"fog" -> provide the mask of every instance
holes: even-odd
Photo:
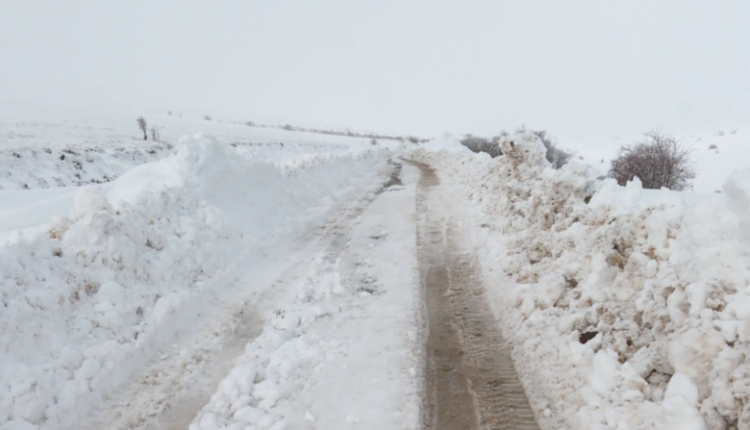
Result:
[[[750,3],[737,1],[574,1],[272,1],[162,1],[158,2],[44,1],[27,2],[7,0],[0,3],[0,105],[74,109],[125,108],[152,109],[246,120],[262,120],[434,136],[444,132],[490,134],[522,124],[545,129],[565,138],[591,141],[611,139],[658,127],[677,134],[750,126],[750,28]]]

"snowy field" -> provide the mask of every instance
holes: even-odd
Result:
[[[182,117],[179,113],[156,112],[142,113],[126,110],[71,113],[54,110],[30,112],[26,109],[12,109],[5,107],[0,110],[0,189],[29,189],[74,186],[108,182],[136,165],[161,158],[168,153],[182,136],[191,135],[199,131],[212,136],[225,143],[247,145],[275,145],[286,142],[305,145],[309,149],[322,144],[328,153],[337,145],[357,144],[369,140],[309,133],[294,133],[280,129],[251,127],[241,123],[223,122],[219,119],[209,120],[196,117]],[[145,142],[135,120],[142,115],[147,121],[149,140]],[[158,143],[151,139],[151,127],[158,131]]]
[[[105,112],[98,116],[27,115],[0,110],[0,430],[107,428],[118,429],[416,429],[423,425],[424,313],[420,287],[415,200],[419,199],[420,172],[403,158],[433,167],[442,185],[434,191],[445,203],[432,209],[456,225],[456,233],[478,261],[491,307],[508,344],[541,429],[750,429],[750,274],[750,174],[741,170],[748,135],[743,132],[703,138],[695,146],[699,170],[694,192],[643,190],[637,180],[623,187],[600,177],[607,147],[554,171],[544,161],[541,144],[532,135],[515,135],[502,140],[503,158],[473,154],[448,137],[418,147],[391,142],[293,132],[163,114],[146,116],[160,127],[161,142],[143,141],[132,114]]]
[[[707,133],[691,133],[687,134],[671,130],[661,130],[666,134],[671,134],[682,144],[691,151],[691,158],[695,165],[697,176],[692,185],[694,191],[703,193],[718,192],[723,192],[722,185],[731,171],[748,168],[747,156],[750,145],[750,128],[743,127],[729,130],[723,130]],[[626,138],[614,138],[609,140],[593,142],[570,139],[564,139],[559,142],[561,148],[573,150],[580,161],[597,168],[602,174],[606,174],[609,169],[611,160],[617,155],[617,151],[620,146],[643,140],[643,136],[634,134]]]

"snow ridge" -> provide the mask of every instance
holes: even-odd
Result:
[[[543,428],[618,429],[717,429],[750,427],[750,365],[745,358],[750,354],[750,243],[745,232],[748,219],[746,173],[735,173],[725,185],[727,196],[642,189],[637,179],[621,188],[611,179],[599,179],[597,170],[574,162],[554,171],[544,159],[542,143],[532,134],[505,137],[500,143],[504,156],[496,158],[450,151],[411,150],[407,157],[435,166],[439,175],[449,177],[470,204],[472,232],[497,318],[501,320],[506,337],[514,347],[514,360]]]
[[[387,165],[382,151],[356,150],[312,156],[297,148],[279,152],[275,160],[263,159],[200,135],[181,139],[175,154],[134,168],[111,183],[82,188],[75,196],[70,214],[56,217],[47,233],[0,247],[0,295],[0,422],[11,428],[59,429],[72,427],[144,363],[152,359],[161,340],[171,336],[234,277],[245,255],[282,238],[303,232],[364,189],[374,189]]]

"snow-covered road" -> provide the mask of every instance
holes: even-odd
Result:
[[[4,393],[0,400],[1,430],[53,429],[230,430],[265,429],[407,429],[497,425],[534,425],[534,418],[484,298],[479,278],[466,269],[456,209],[428,183],[435,175],[424,167],[403,160],[386,148],[351,148],[338,154],[306,154],[304,146],[279,147],[267,152],[227,146],[204,136],[182,139],[175,155],[134,168],[113,182],[88,188],[0,192],[6,209],[5,227],[11,232],[26,231],[0,249],[8,257],[2,274],[16,282],[3,284]],[[429,229],[439,229],[437,243],[447,242],[451,230],[450,249],[439,251],[442,264],[433,261],[425,239]],[[453,414],[454,380],[462,379],[462,414]],[[428,309],[435,297],[445,302],[442,319]],[[462,370],[445,369],[437,350]],[[436,269],[447,275],[445,283],[431,282]],[[434,343],[445,327],[457,335]],[[13,324],[13,319],[31,321],[35,324]],[[51,214],[69,212],[50,221]]]
[[[637,180],[621,188],[589,166],[573,162],[556,171],[545,161],[543,145],[532,135],[514,135],[501,140],[504,156],[493,159],[467,150],[450,137],[414,147],[341,138],[333,141],[303,133],[284,142],[239,143],[202,135],[184,137],[170,149],[113,169],[115,155],[105,151],[70,172],[58,156],[35,175],[64,178],[58,188],[36,181],[37,189],[19,190],[18,174],[35,163],[32,149],[13,157],[0,196],[0,430],[103,429],[304,429],[529,428],[738,430],[750,426],[750,258],[750,173],[734,171],[719,194],[643,190]],[[108,177],[107,183],[75,187],[78,173],[91,171]]]
[[[425,166],[391,158],[390,176],[375,194],[369,190],[331,215],[320,227],[251,255],[211,294],[201,296],[201,307],[178,319],[186,325],[161,341],[152,361],[133,374],[109,400],[74,426],[89,429],[186,429],[194,430],[297,429],[346,429],[354,425],[365,429],[472,428],[536,428],[535,420],[495,321],[487,307],[480,278],[475,274],[460,225],[460,212],[453,208],[433,172]],[[444,282],[435,282],[435,273],[442,273]]]
[[[420,315],[414,215],[415,169],[407,165],[400,176],[405,185],[389,186],[376,195],[369,193],[342,208],[320,228],[274,251],[273,255],[253,256],[215,305],[202,307],[199,321],[160,352],[158,357],[83,428],[102,429],[177,429],[262,428],[327,429],[346,428],[357,422],[364,428],[418,428],[421,384],[421,351],[415,326]]]
[[[203,136],[183,138],[172,155],[134,168],[108,184],[70,190],[0,191],[6,216],[2,227],[14,234],[0,249],[2,311],[0,315],[0,368],[0,425],[4,429],[49,429],[80,428],[89,420],[94,428],[135,424],[149,427],[158,421],[189,425],[207,402],[205,417],[211,408],[225,406],[210,399],[249,341],[268,354],[261,364],[268,366],[281,335],[268,322],[297,316],[300,331],[318,318],[327,319],[339,306],[326,301],[347,294],[359,297],[368,293],[357,290],[360,282],[377,287],[366,259],[343,251],[354,220],[390,176],[387,151],[367,146],[332,147],[324,152],[300,143],[272,147],[234,147]],[[315,343],[322,358],[341,350],[343,344],[324,348]],[[331,247],[343,252],[341,260],[325,258]],[[339,264],[354,259],[350,269],[339,271]],[[266,371],[257,370],[258,387]],[[271,379],[263,379],[271,397]],[[49,213],[35,210],[42,203]],[[39,228],[30,231],[23,222]],[[302,341],[294,336],[293,346]]]
[[[465,429],[496,429],[531,430],[539,428],[515,369],[508,346],[488,305],[486,291],[481,278],[481,267],[467,239],[463,213],[455,204],[457,200],[448,192],[450,187],[442,184],[433,170],[424,164],[414,163],[421,171],[417,202],[419,217],[418,229],[420,262],[427,319],[426,366],[424,414],[424,428],[431,429],[460,430]]]

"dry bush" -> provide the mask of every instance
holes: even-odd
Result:
[[[459,142],[473,152],[478,153],[483,152],[489,154],[493,158],[502,155],[499,146],[499,138],[494,138],[491,140],[481,137],[475,136],[468,134]]]
[[[152,141],[156,142],[160,142],[160,134],[157,127],[156,126],[152,126],[150,130],[151,132],[152,137]]]
[[[690,183],[696,176],[695,168],[690,159],[690,150],[672,136],[663,134],[657,131],[652,131],[645,134],[645,139],[635,144],[620,146],[617,157],[613,160],[608,176],[617,180],[618,184],[623,185],[637,176],[641,181],[644,189],[659,189],[663,187],[677,191],[683,190],[690,187]]]
[[[522,126],[516,130],[516,133],[523,133],[530,132],[539,138],[542,142],[546,149],[545,157],[550,163],[554,169],[559,169],[568,162],[575,154],[574,152],[565,150],[559,147],[555,138],[549,134],[548,134],[546,130],[534,130],[528,129],[524,126]]]
[[[137,124],[139,128],[140,128],[144,135],[144,140],[147,140],[147,124],[145,119],[142,116],[137,118]]]

